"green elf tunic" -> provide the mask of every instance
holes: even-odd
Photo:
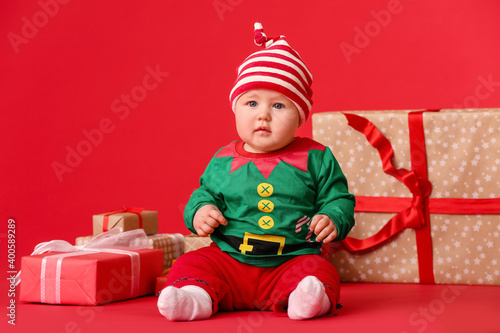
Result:
[[[336,241],[343,240],[354,225],[354,215],[355,197],[348,192],[347,181],[330,149],[308,138],[295,138],[291,144],[280,150],[269,153],[249,153],[243,149],[243,142],[235,141],[222,148],[215,154],[200,179],[200,187],[194,191],[185,209],[185,222],[189,230],[196,233],[193,227],[193,218],[197,210],[204,205],[211,204],[217,206],[228,222],[227,226],[220,225],[210,237],[222,250],[240,262],[260,267],[277,266],[298,255],[321,253],[321,243],[315,241],[315,236],[309,229],[311,219],[317,214],[326,214],[333,220],[338,230]]]

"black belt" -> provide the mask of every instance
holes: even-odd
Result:
[[[263,236],[250,234],[246,239],[240,237],[229,235],[224,235],[216,228],[213,234],[218,238],[226,243],[237,251],[245,254],[258,255],[275,255],[291,253],[302,249],[309,248],[320,250],[321,248],[321,243],[315,242],[310,242],[298,244],[280,244],[279,242],[271,240],[265,240],[266,236]],[[271,238],[285,238],[274,236],[267,236]]]

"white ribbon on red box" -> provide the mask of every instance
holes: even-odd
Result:
[[[35,255],[45,253],[50,251],[55,252],[65,252],[47,256],[42,259],[42,264],[40,276],[40,298],[42,303],[61,304],[60,293],[61,268],[63,259],[67,257],[84,255],[92,253],[104,252],[122,254],[130,256],[131,262],[131,297],[137,297],[139,288],[140,262],[139,254],[132,250],[153,249],[152,245],[147,241],[148,239],[143,229],[136,229],[124,232],[119,228],[113,228],[108,231],[95,236],[87,243],[83,245],[73,245],[66,241],[60,240],[54,240],[38,244],[31,255]],[[19,272],[16,279],[16,285],[21,281]]]

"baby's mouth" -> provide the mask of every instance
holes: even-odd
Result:
[[[257,128],[256,131],[257,132],[262,132],[269,133],[271,132],[270,129],[264,126],[261,126]]]

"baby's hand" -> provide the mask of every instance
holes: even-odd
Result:
[[[316,238],[316,242],[320,242],[322,239],[325,244],[326,243],[330,242],[336,238],[337,234],[337,227],[329,216],[324,214],[316,214],[313,218],[309,229],[315,232]]]
[[[205,237],[212,233],[220,224],[227,225],[227,221],[217,207],[213,205],[205,205],[198,209],[193,219],[193,226],[199,236]]]

